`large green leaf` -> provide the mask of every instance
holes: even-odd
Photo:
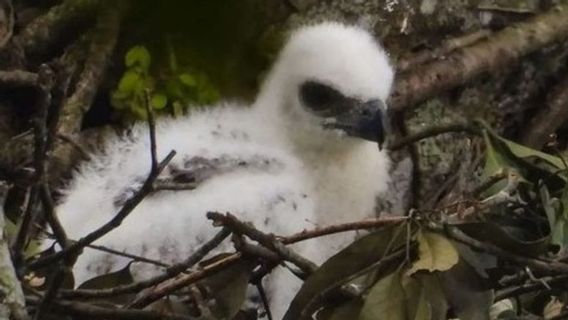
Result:
[[[334,289],[351,280],[353,276],[372,266],[395,250],[403,250],[410,240],[406,238],[406,226],[392,225],[380,229],[359,239],[327,261],[307,279],[294,299],[284,318],[286,320],[310,319],[311,315],[322,303],[326,295]],[[405,256],[401,255],[400,259],[392,259],[381,268],[383,276],[389,272],[394,271],[402,262]]]
[[[403,286],[401,282],[401,272],[397,272],[389,275],[378,281],[371,289],[367,296],[359,317],[359,320],[374,320],[378,319],[387,320],[407,320],[407,302]]]
[[[458,253],[451,242],[448,239],[441,235],[436,233],[419,231],[417,236],[419,257],[408,271],[408,274],[411,275],[419,270],[434,271],[444,271],[449,269],[458,262],[459,258]]]
[[[492,291],[488,289],[488,285],[485,280],[478,274],[474,268],[462,259],[456,265],[446,272],[438,273],[441,286],[442,287],[446,298],[451,308],[460,320],[489,320],[489,311],[493,301],[493,295]]]
[[[223,270],[204,280],[201,284],[207,288],[215,302],[212,311],[216,318],[221,319],[232,319],[238,313],[246,299],[246,293],[251,273],[256,264],[249,260],[244,260],[228,268]]]

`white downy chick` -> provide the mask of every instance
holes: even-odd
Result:
[[[384,51],[368,32],[360,28],[336,23],[324,23],[300,28],[292,33],[261,88],[258,96],[251,108],[228,103],[209,109],[191,112],[189,116],[158,121],[156,131],[159,159],[174,149],[178,152],[160,178],[199,182],[195,190],[155,192],[142,201],[118,228],[98,240],[95,244],[169,263],[179,262],[219,231],[204,216],[209,211],[230,212],[243,221],[251,221],[259,230],[280,235],[288,235],[314,227],[359,220],[373,215],[376,195],[385,189],[389,179],[387,154],[376,146],[384,139],[386,103],[393,79],[393,72]],[[142,184],[150,169],[150,145],[147,124],[136,124],[128,136],[114,138],[107,142],[103,152],[92,155],[92,160],[81,165],[66,189],[57,210],[60,219],[70,238],[79,239],[110,220],[124,202]],[[86,248],[74,267],[76,283],[124,267],[129,261],[125,258]],[[268,277],[267,290],[275,319],[281,318],[301,282],[282,267]],[[291,247],[307,258],[320,263],[354,239],[354,232],[301,242]],[[136,278],[141,279],[154,275],[161,270],[153,266],[137,263],[132,268]],[[228,252],[233,249],[229,240],[220,247]]]

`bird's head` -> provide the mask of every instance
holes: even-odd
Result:
[[[356,138],[378,142],[380,146],[385,138],[387,126],[386,102],[393,80],[393,72],[385,52],[370,33],[361,28],[337,23],[324,23],[303,27],[293,32],[278,57],[262,88],[256,103],[257,107],[267,110],[266,117],[281,117],[293,143],[311,147],[316,145],[353,145]]]

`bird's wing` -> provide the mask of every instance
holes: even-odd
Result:
[[[266,132],[258,131],[258,124],[251,127],[244,112],[242,122],[229,121],[240,125],[224,126],[221,110],[219,114],[196,116],[189,119],[167,121],[158,127],[157,136],[160,157],[174,149],[179,153],[161,177],[162,181],[196,182],[194,190],[172,191],[161,190],[144,199],[119,228],[101,238],[96,244],[169,263],[179,261],[193,252],[199,245],[213,236],[217,231],[205,217],[207,211],[230,212],[245,221],[251,221],[258,228],[272,233],[285,235],[300,231],[311,225],[313,211],[312,187],[299,162],[290,154],[259,141],[266,138]],[[58,210],[59,217],[70,238],[77,239],[86,235],[112,218],[127,198],[133,194],[142,183],[150,167],[149,141],[145,127],[137,127],[128,138],[119,138],[110,142],[104,152],[82,166],[69,186]],[[76,263],[75,273],[78,283],[89,278],[122,267],[128,260],[87,248]],[[140,268],[140,273],[155,272],[154,268]],[[230,249],[230,244],[226,244],[223,249]],[[234,119],[240,115],[230,114]]]

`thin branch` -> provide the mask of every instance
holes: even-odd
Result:
[[[273,320],[272,312],[271,311],[267,296],[261,281],[259,281],[256,285],[257,290],[259,294],[264,307],[266,312],[267,319],[269,320]]]
[[[402,223],[408,220],[410,218],[403,216],[395,216],[393,217],[386,217],[341,224],[333,225],[310,230],[303,231],[290,236],[280,238],[283,244],[290,244],[314,238],[337,233],[357,230],[378,228],[387,225]]]
[[[43,184],[47,158],[46,152],[47,132],[47,122],[48,110],[51,103],[51,90],[53,86],[53,73],[49,67],[45,64],[40,67],[38,75],[39,98],[38,99],[36,114],[32,120],[34,136],[34,157],[33,161],[35,171],[27,207],[21,222],[12,250],[14,263],[18,270],[22,265],[25,247],[31,230],[31,227],[35,219],[35,206],[39,198],[41,184]]]
[[[240,221],[234,216],[229,213],[224,215],[216,212],[207,212],[207,218],[213,221],[215,225],[221,225],[226,227],[238,234],[242,234],[258,242],[262,245],[276,252],[284,260],[291,262],[297,266],[306,274],[310,274],[317,269],[317,265],[296,253],[292,250],[285,247],[284,243],[278,240],[275,236],[266,234],[255,228],[251,225]]]
[[[459,123],[455,124],[452,124],[433,127],[425,129],[419,132],[405,137],[393,142],[393,143],[388,146],[389,150],[394,151],[398,150],[406,146],[427,138],[434,137],[442,134],[454,132],[463,132],[474,135],[479,135],[479,131],[473,126],[469,124],[464,124]]]
[[[163,267],[168,267],[171,265],[159,261],[132,254],[116,250],[103,246],[90,244],[85,247],[97,250],[115,255],[131,259],[136,262],[141,262],[158,266]],[[41,231],[49,237],[54,239],[54,235],[42,229]],[[78,241],[71,239],[67,239],[70,243],[74,243]],[[42,225],[37,227],[41,229]]]
[[[147,121],[149,129],[150,134],[151,168],[151,172],[155,172],[158,168],[157,151],[156,135],[154,115],[153,109],[151,105],[151,100],[149,90],[145,90],[145,105],[147,113]]]
[[[186,275],[182,275],[161,284],[151,291],[137,298],[125,307],[130,308],[142,308],[178,290],[212,275],[239,262],[242,257],[242,253],[234,253],[222,259],[203,267],[203,268]]]
[[[190,320],[194,318],[179,315],[166,313],[150,310],[130,310],[114,308],[108,308],[81,302],[74,302],[62,300],[53,300],[53,307],[56,313],[74,316],[81,318],[96,319],[138,320]],[[28,297],[26,299],[29,304],[34,305],[39,303],[39,299],[36,297]]]
[[[42,258],[30,263],[29,268],[36,268],[47,265],[56,261],[73,256],[80,252],[84,247],[94,242],[121,225],[124,220],[148,194],[152,192],[152,187],[154,182],[158,176],[177,153],[175,151],[171,151],[159,164],[156,172],[151,172],[148,176],[144,183],[136,193],[125,202],[123,207],[119,211],[112,219],[103,225],[67,248],[44,258]]]
[[[496,291],[494,301],[498,301],[513,297],[516,297],[523,294],[540,290],[547,289],[542,282],[532,282],[506,288]],[[542,280],[550,286],[563,285],[568,281],[568,275],[562,275],[560,276],[543,278]]]
[[[224,228],[210,240],[204,244],[191,255],[183,261],[167,268],[165,272],[155,277],[145,280],[135,282],[131,284],[118,286],[109,289],[93,290],[86,289],[68,290],[61,291],[64,297],[77,298],[97,298],[107,297],[130,293],[135,293],[147,288],[157,285],[165,281],[173,278],[177,276],[181,273],[192,267],[200,261],[230,235],[230,231]]]
[[[61,291],[62,297],[73,298],[104,298],[123,294],[139,292],[139,291],[159,284],[167,280],[172,279],[177,276],[176,272],[182,272],[188,269],[192,266],[225,239],[229,234],[228,229],[222,229],[215,237],[205,244],[196,252],[184,261],[173,266],[166,272],[153,278],[127,285],[118,286],[113,288],[97,290],[86,289],[66,290]],[[286,237],[277,237],[277,239],[281,239],[282,243],[291,244],[298,242],[331,234],[348,231],[377,228],[388,224],[404,222],[409,218],[406,217],[394,217],[386,218],[376,219],[330,226],[302,232]],[[192,276],[194,272],[174,279],[168,287],[172,290],[163,294],[166,295],[184,286],[183,284],[189,284],[194,282],[196,278],[201,279],[200,274]],[[233,258],[244,256],[242,251],[231,255],[232,258],[223,259],[224,262],[217,264],[211,268],[212,272],[234,264]],[[255,250],[247,246],[244,253],[248,253],[253,254],[253,252],[247,252],[247,249]],[[208,265],[203,268],[207,269]]]
[[[44,214],[47,221],[52,230],[56,240],[62,248],[66,248],[69,244],[69,240],[66,233],[57,216],[55,210],[55,205],[53,201],[49,187],[47,183],[42,183],[40,192],[40,196],[43,204],[44,210]]]

